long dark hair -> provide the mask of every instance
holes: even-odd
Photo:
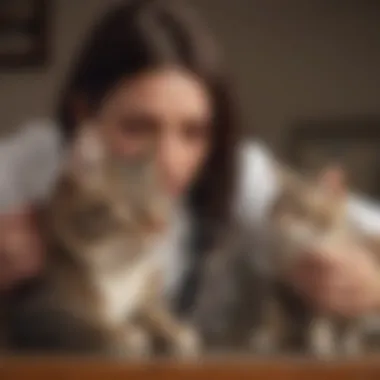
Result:
[[[190,195],[191,208],[204,226],[220,226],[228,219],[233,194],[236,123],[227,81],[221,62],[221,58],[213,40],[192,9],[180,0],[131,0],[119,2],[100,19],[89,36],[80,55],[71,72],[58,107],[58,118],[65,137],[70,141],[75,131],[76,126],[73,109],[73,98],[79,95],[84,98],[90,111],[95,109],[113,87],[122,79],[145,70],[168,64],[184,67],[197,75],[207,86],[213,98],[215,114],[213,148],[199,181],[194,185]]]

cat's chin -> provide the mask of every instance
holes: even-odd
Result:
[[[125,265],[137,255],[133,255],[134,252],[139,252],[137,248],[135,250],[131,250],[125,242],[107,242],[103,243],[99,243],[87,246],[85,250],[82,250],[80,254],[76,254],[76,258],[87,268],[92,271],[112,271]]]

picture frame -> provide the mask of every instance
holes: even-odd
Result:
[[[51,2],[47,0],[0,0],[0,69],[9,69],[31,67],[39,67],[47,63],[48,53],[48,9]]]
[[[326,119],[300,120],[291,127],[290,141],[288,147],[288,158],[291,165],[302,172],[314,174],[329,165],[338,164],[346,171],[350,186],[356,191],[380,200],[380,116],[341,117]]]

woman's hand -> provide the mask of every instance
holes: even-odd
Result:
[[[29,208],[25,208],[16,213],[8,214],[4,214],[0,216],[0,291],[7,290],[22,280],[36,275],[40,269],[43,261],[43,250],[41,238],[34,216],[33,210]]]
[[[343,247],[339,252],[328,252],[328,250],[311,254],[306,254],[300,258],[299,262],[291,276],[291,281],[298,291],[317,308],[323,312],[331,312],[342,316],[353,317],[362,315],[380,310],[380,267],[371,253],[363,248],[352,246]]]

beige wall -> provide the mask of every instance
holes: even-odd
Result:
[[[225,47],[237,88],[245,125],[248,130],[256,129],[264,137],[277,145],[281,146],[281,137],[297,118],[325,115],[343,115],[377,113],[380,107],[380,28],[379,24],[380,6],[374,1],[359,0],[355,1],[291,0],[193,0],[199,7]],[[8,74],[0,72],[0,127],[11,128],[32,117],[47,115],[51,113],[59,86],[71,57],[85,30],[102,8],[112,1],[100,0],[57,0],[53,20],[52,61],[46,70]]]

